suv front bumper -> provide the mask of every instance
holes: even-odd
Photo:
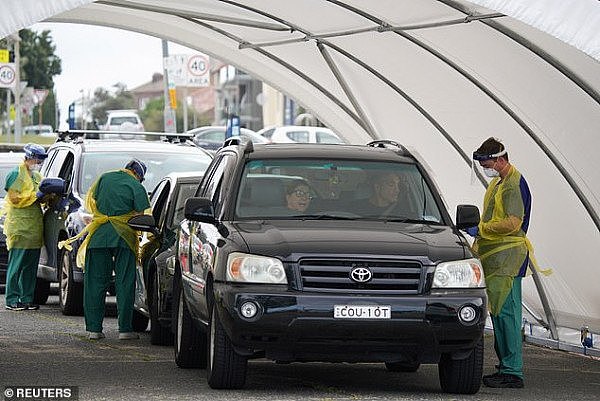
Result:
[[[426,295],[408,296],[313,293],[285,290],[276,286],[252,285],[238,285],[214,283],[217,310],[225,330],[239,353],[250,355],[264,352],[266,358],[282,361],[327,361],[372,362],[415,361],[423,363],[437,363],[442,353],[451,353],[457,360],[467,356],[482,336],[487,314],[485,288],[431,292]],[[334,305],[369,305],[390,306],[391,319],[343,319],[334,317]],[[249,300],[258,306],[258,313],[253,318],[243,318],[240,307]],[[470,323],[461,322],[458,311],[465,306],[471,306],[477,315]]]

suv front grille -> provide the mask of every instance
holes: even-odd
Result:
[[[371,293],[382,294],[417,294],[421,292],[423,286],[424,278],[422,265],[418,261],[378,260],[350,260],[328,259],[301,259],[299,263],[299,269],[303,291],[332,292]],[[351,279],[350,274],[355,267],[365,267],[372,273],[372,277],[368,282],[359,283]]]

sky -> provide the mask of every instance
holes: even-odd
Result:
[[[38,23],[29,28],[35,31],[50,30],[53,42],[56,47],[55,54],[62,59],[62,73],[54,77],[55,89],[60,110],[61,129],[67,129],[66,121],[69,103],[82,98],[82,94],[93,96],[95,88],[102,87],[110,90],[115,83],[123,82],[128,89],[132,89],[151,80],[153,72],[163,72],[162,61],[162,44],[159,38],[118,29],[79,24],[61,23]],[[197,53],[193,49],[169,42],[169,54],[188,54]]]

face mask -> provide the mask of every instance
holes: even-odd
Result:
[[[41,168],[41,164],[33,164],[30,168],[31,171],[34,171],[39,172]]]
[[[500,176],[499,175],[499,172],[492,168],[483,168],[483,171],[486,176],[491,178]]]

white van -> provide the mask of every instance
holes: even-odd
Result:
[[[325,127],[305,126],[283,126],[279,127],[271,127],[257,132],[266,138],[271,142],[276,143],[316,143],[339,144],[346,143],[342,139],[337,136],[333,131]]]

